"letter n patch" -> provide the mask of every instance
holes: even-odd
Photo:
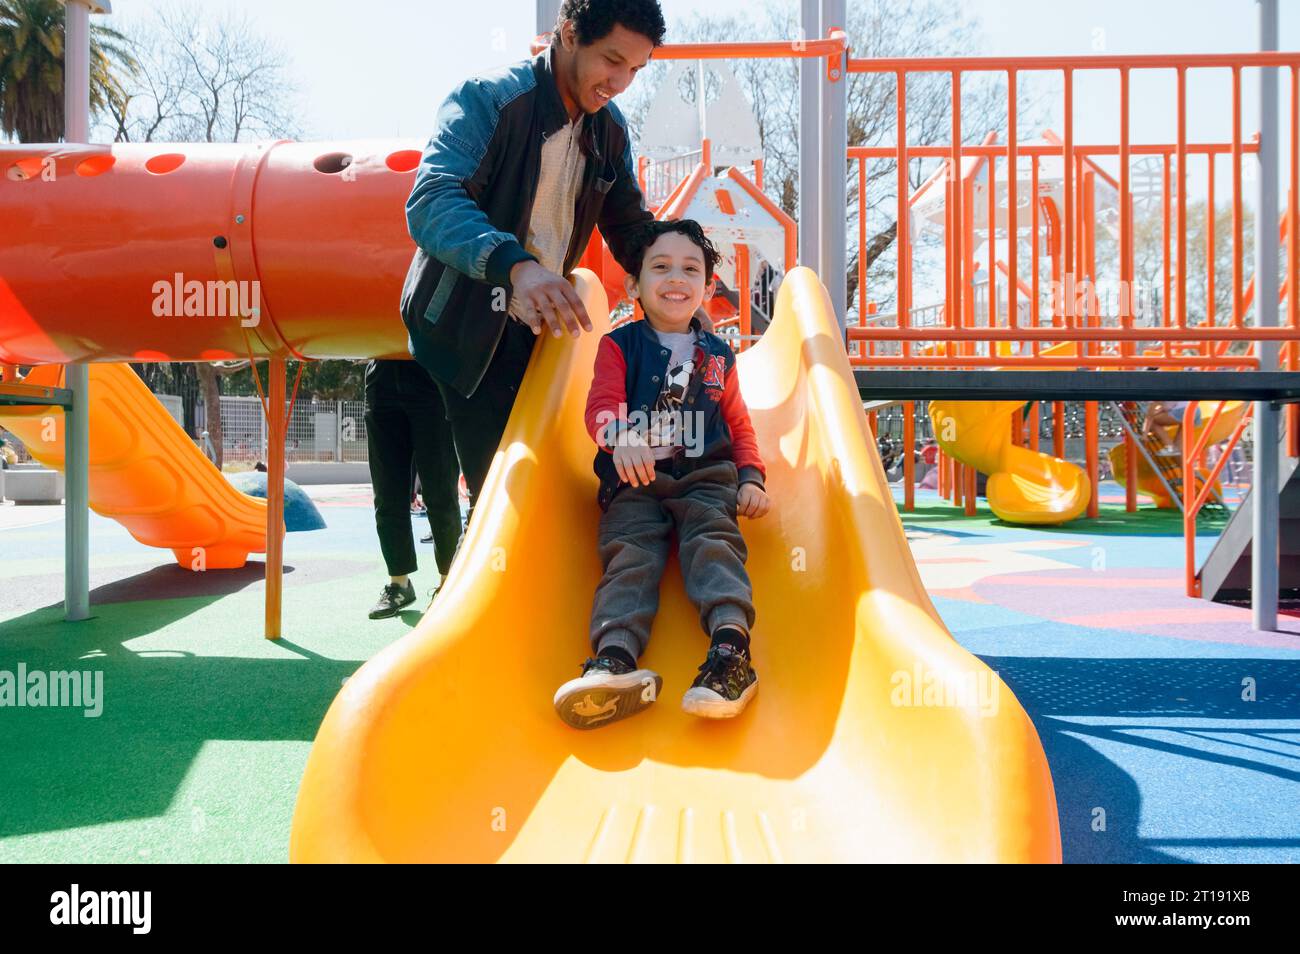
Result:
[[[724,388],[725,372],[726,365],[725,356],[710,356],[705,368],[703,378],[703,385],[707,387]]]

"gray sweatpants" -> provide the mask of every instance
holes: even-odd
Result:
[[[705,633],[710,635],[722,626],[735,626],[748,634],[755,620],[751,583],[746,570],[747,548],[737,526],[737,467],[732,461],[720,461],[677,478],[659,470],[650,486],[625,487],[615,495],[599,524],[598,547],[604,573],[595,593],[590,628],[592,651],[616,645],[638,658],[644,653],[658,607],[660,582],[669,552],[671,532],[676,528],[679,560],[687,596],[696,607]]]

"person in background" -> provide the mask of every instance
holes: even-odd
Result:
[[[376,526],[389,580],[369,614],[370,619],[390,618],[417,599],[410,576],[417,568],[411,509],[413,459],[420,478],[423,497],[434,539],[436,561],[441,581],[433,589],[434,596],[450,568],[462,530],[458,493],[459,466],[439,390],[421,366],[412,360],[370,360],[365,377],[366,412],[365,417]]]
[[[1201,422],[1199,402],[1157,402],[1149,403],[1146,410],[1143,428],[1143,436],[1154,436],[1166,450],[1177,451],[1174,447],[1174,437],[1167,429],[1174,426],[1181,426],[1189,406],[1194,408],[1193,415],[1194,427],[1199,426]]]

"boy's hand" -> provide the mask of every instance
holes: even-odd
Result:
[[[652,484],[655,478],[655,459],[652,449],[646,444],[643,436],[633,429],[624,430],[617,436],[612,454],[614,464],[620,479],[634,487]]]
[[[754,519],[761,518],[769,511],[771,503],[770,499],[764,490],[754,483],[744,483],[739,487],[737,509],[739,515]]]
[[[513,295],[510,311],[532,330],[535,335],[541,335],[545,326],[549,326],[553,335],[559,338],[565,330],[576,339],[582,330],[591,331],[593,327],[582,300],[568,281],[531,259],[514,264],[510,273]]]

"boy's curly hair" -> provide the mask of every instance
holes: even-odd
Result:
[[[712,279],[715,267],[722,258],[698,222],[691,219],[672,220],[651,220],[638,227],[629,235],[626,245],[626,253],[632,267],[630,273],[635,278],[639,278],[646,252],[662,234],[673,232],[684,235],[700,248],[704,259],[706,283]]]
[[[616,25],[620,25],[651,40],[654,47],[662,46],[666,30],[665,22],[657,0],[563,0],[557,23],[570,19],[574,20],[577,37],[581,45],[588,45],[607,36]]]

